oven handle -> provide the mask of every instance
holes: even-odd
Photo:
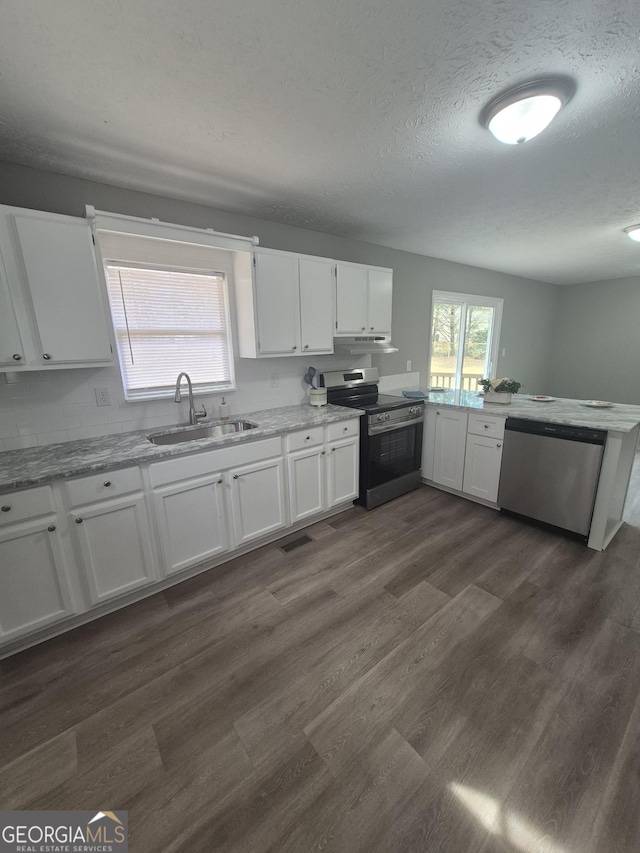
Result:
[[[422,414],[420,416],[406,420],[369,425],[368,428],[368,435],[371,436],[391,431],[395,431],[399,429],[414,425],[424,423],[424,418]]]

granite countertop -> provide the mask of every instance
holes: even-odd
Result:
[[[616,403],[611,408],[600,408],[584,406],[584,401],[567,398],[558,398],[552,401],[543,402],[531,399],[529,395],[517,394],[512,396],[512,402],[508,405],[484,402],[484,398],[475,391],[449,389],[442,392],[428,392],[427,405],[449,406],[475,411],[481,411],[496,416],[513,417],[561,424],[594,428],[610,431],[631,432],[640,422],[640,406]],[[396,396],[402,396],[402,390],[384,392]]]
[[[157,428],[66,442],[0,453],[0,492],[44,484],[57,479],[64,479],[174,457],[279,435],[291,431],[359,417],[363,412],[358,409],[329,405],[322,407],[299,405],[245,413],[234,415],[231,420],[245,420],[257,425],[254,429],[222,436],[207,438],[171,445],[155,445],[148,441],[147,435],[174,432],[177,428]],[[200,427],[221,421],[199,422]]]

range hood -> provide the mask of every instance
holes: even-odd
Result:
[[[381,354],[394,353],[398,352],[398,348],[392,345],[390,336],[376,335],[364,336],[358,336],[334,338],[334,345],[336,349],[340,348],[354,355],[369,354]]]

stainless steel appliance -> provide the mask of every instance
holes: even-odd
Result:
[[[607,431],[513,418],[508,418],[506,422],[498,497],[498,503],[503,511],[549,524],[586,538],[589,533]]]
[[[421,482],[421,464],[424,406],[423,401],[378,394],[379,374],[377,368],[356,368],[322,374],[320,378],[320,385],[327,388],[327,397],[330,404],[362,409],[366,413],[361,417],[360,432],[360,475],[359,496],[356,503],[370,509],[409,491],[416,488]]]

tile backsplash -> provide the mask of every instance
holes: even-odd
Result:
[[[10,450],[140,429],[151,429],[188,422],[188,398],[185,392],[179,405],[173,399],[140,403],[125,402],[118,366],[105,368],[58,370],[0,374],[0,450]],[[346,354],[320,357],[267,359],[261,360],[236,359],[236,390],[224,394],[231,414],[305,403],[307,388],[302,378],[311,363],[319,373],[342,368],[370,366],[371,356],[354,357]],[[217,418],[221,394],[196,396],[198,406],[204,402],[209,418]],[[95,388],[107,388],[111,405],[98,407]],[[176,377],[181,368],[177,366]]]

